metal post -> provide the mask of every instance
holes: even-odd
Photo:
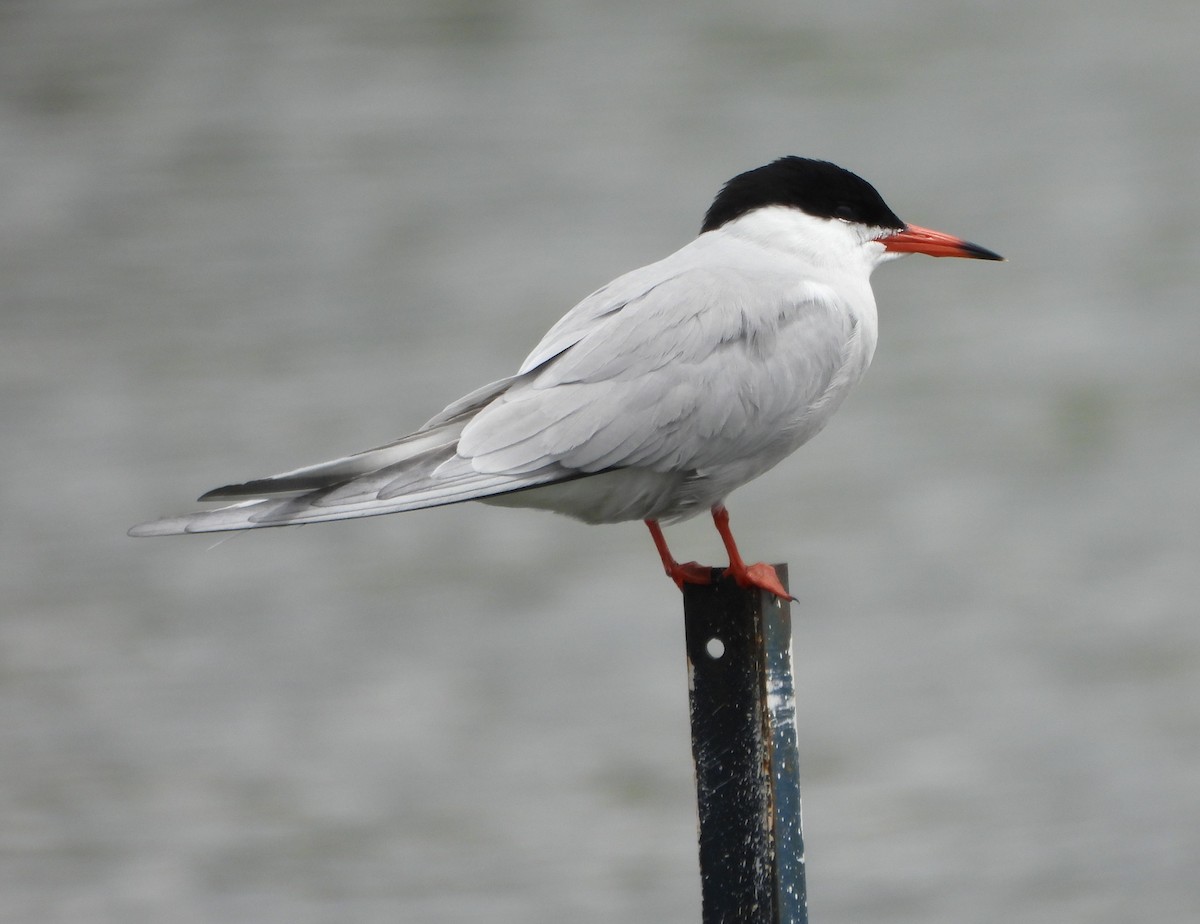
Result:
[[[807,924],[806,894],[791,649],[790,605],[769,592],[743,589],[715,569],[711,585],[684,584],[685,628],[689,670],[690,705],[699,815],[699,844],[704,924]],[[787,566],[776,565],[781,580],[787,588]]]

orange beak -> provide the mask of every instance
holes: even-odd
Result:
[[[909,224],[901,231],[879,238],[887,251],[901,253],[921,253],[936,257],[958,257],[1001,261],[1005,259],[998,254],[972,243],[945,233]]]

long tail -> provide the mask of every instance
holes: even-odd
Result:
[[[477,411],[516,381],[510,378],[484,387],[455,403],[416,432],[385,446],[266,478],[216,488],[202,495],[200,500],[237,500],[228,506],[158,519],[132,527],[128,535],[139,537],[250,529],[322,522],[387,514],[496,496],[568,479],[576,475],[556,463],[534,471],[513,474],[480,472],[456,452],[460,433]]]

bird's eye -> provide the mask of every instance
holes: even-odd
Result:
[[[848,221],[854,221],[858,220],[858,214],[856,209],[851,205],[847,203],[842,203],[837,205],[834,211],[834,217]]]

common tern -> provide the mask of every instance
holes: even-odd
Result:
[[[446,407],[416,431],[382,447],[206,492],[199,501],[234,501],[227,506],[160,519],[133,527],[129,535],[148,536],[252,529],[358,518],[475,500],[501,505],[547,509],[591,523],[644,520],[669,575],[677,584],[709,582],[711,569],[673,559],[660,526],[710,510],[731,562],[727,572],[741,585],[788,596],[771,565],[745,563],[734,542],[724,502],[730,492],[772,468],[822,429],[872,361],[879,327],[869,276],[877,265],[908,253],[1001,261],[1000,255],[954,236],[904,223],[866,180],[829,162],[789,156],[741,174],[726,182],[706,213],[699,236],[666,258],[621,276],[582,300],[551,328],[514,375],[481,387]]]

